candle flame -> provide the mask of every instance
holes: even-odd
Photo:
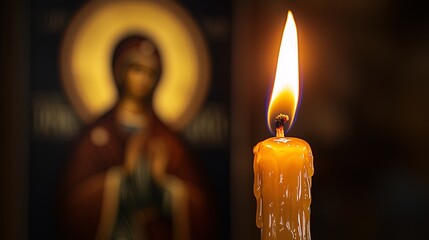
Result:
[[[273,133],[275,129],[274,121],[275,117],[281,113],[288,115],[290,120],[285,125],[285,132],[287,132],[292,126],[294,122],[296,110],[299,101],[299,77],[298,54],[298,45],[297,30],[294,18],[292,12],[288,11],[287,19],[284,30],[280,47],[274,84],[268,108],[267,119],[269,128]]]

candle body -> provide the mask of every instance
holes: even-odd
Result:
[[[301,139],[288,137],[273,137],[258,143],[253,149],[254,155],[254,193],[257,203],[256,223],[258,228],[261,228],[261,235],[263,240],[273,239],[290,240],[307,240],[311,239],[310,230],[311,179],[314,172],[312,151],[308,143]]]

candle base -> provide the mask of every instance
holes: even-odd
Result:
[[[288,137],[273,137],[259,143],[254,148],[254,192],[257,202],[257,208],[256,221],[257,227],[261,228],[261,236],[263,240],[275,239],[288,240],[311,240],[310,225],[311,183],[311,178],[314,173],[312,152],[308,143],[301,139]]]

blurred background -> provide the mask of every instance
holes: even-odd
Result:
[[[429,146],[429,19],[421,1],[385,0],[316,1],[244,0],[213,0],[205,1],[183,0],[176,2],[183,6],[197,22],[208,44],[212,67],[212,82],[204,105],[191,124],[180,135],[202,160],[205,169],[214,186],[220,211],[219,232],[222,239],[260,239],[255,223],[256,204],[253,194],[253,145],[271,136],[265,122],[266,100],[274,77],[279,45],[287,10],[293,10],[298,29],[301,79],[303,83],[303,97],[295,124],[288,135],[304,139],[313,147],[315,174],[313,178],[311,223],[313,239],[423,239],[429,235],[429,158],[426,151]],[[62,88],[59,71],[59,49],[63,33],[73,16],[87,1],[65,0],[16,0],[2,3],[1,10],[1,174],[1,239],[56,239],[54,211],[54,189],[69,146],[84,124],[75,113]]]

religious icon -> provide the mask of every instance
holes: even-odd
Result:
[[[173,131],[181,127],[183,122],[187,122],[202,101],[207,85],[206,51],[199,49],[203,45],[192,42],[202,38],[198,35],[194,38],[194,25],[189,28],[174,25],[190,21],[175,5],[157,5],[165,2],[141,1],[96,1],[83,8],[79,16],[87,19],[84,26],[81,20],[75,20],[66,35],[62,53],[63,82],[72,103],[83,118],[92,122],[82,133],[74,147],[62,178],[59,190],[59,223],[61,238],[73,239],[213,239],[213,216],[211,199],[207,183],[194,158]],[[111,70],[113,80],[111,85],[116,87],[117,91],[108,90],[105,78],[99,78],[110,74],[88,74],[88,69],[93,72],[106,69],[105,61],[99,57],[103,55],[101,49],[108,49],[118,38],[114,48],[111,64],[107,64]],[[157,21],[161,24],[168,24],[168,28],[141,16],[157,16],[161,19],[177,18],[185,21]],[[90,36],[95,32],[105,34],[94,41]],[[93,117],[98,113],[102,112],[107,109],[101,117]],[[117,96],[112,98],[110,92],[117,92]],[[181,48],[190,47],[189,51],[183,52]],[[87,61],[95,56],[96,62]],[[131,24],[133,31],[127,33]],[[98,101],[104,105],[92,104]],[[161,95],[158,88],[164,89]],[[158,101],[160,95],[165,99]],[[184,121],[177,124],[181,117]],[[174,46],[175,42],[182,44]]]
[[[202,178],[190,155],[171,131],[157,118],[152,109],[152,93],[162,72],[161,58],[155,45],[146,37],[132,36],[126,38],[119,43],[113,56],[113,68],[115,79],[119,92],[119,99],[116,105],[84,131],[74,150],[64,178],[62,201],[64,205],[65,226],[70,234],[80,239],[90,238],[109,239],[207,239],[210,216],[207,195]]]

